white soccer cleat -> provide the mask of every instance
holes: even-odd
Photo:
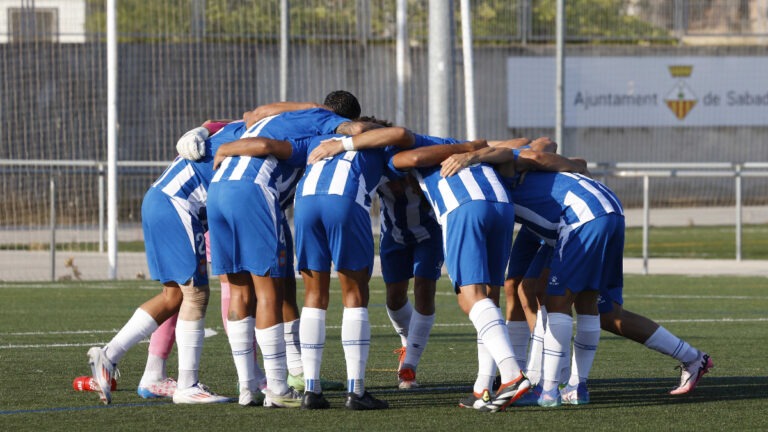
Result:
[[[116,379],[119,374],[116,367],[106,356],[103,349],[99,347],[91,347],[87,354],[92,374],[98,388],[95,389],[98,393],[102,402],[105,404],[111,404],[111,385],[113,378]]]
[[[691,391],[695,388],[702,377],[714,366],[712,360],[708,354],[699,351],[699,354],[696,359],[686,364],[680,364],[681,374],[680,385],[674,389],[670,391],[670,395],[676,395],[685,394]]]
[[[153,382],[141,382],[137,390],[137,394],[141,397],[147,399],[161,398],[172,397],[177,389],[177,382],[172,378],[168,377],[162,380]]]
[[[183,389],[177,389],[173,395],[173,402],[176,404],[200,404],[223,403],[230,402],[229,398],[215,394],[206,386],[198,382],[191,387]]]

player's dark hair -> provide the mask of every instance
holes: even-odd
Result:
[[[377,125],[385,127],[390,127],[393,125],[390,121],[382,119],[379,119],[373,116],[362,116],[355,119],[355,121],[357,121],[377,124]]]
[[[356,97],[350,92],[343,90],[337,90],[329,93],[326,97],[323,104],[339,115],[346,118],[354,119],[360,116],[361,111],[361,107]]]

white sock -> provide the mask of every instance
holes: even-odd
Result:
[[[253,348],[254,366],[254,374],[255,380],[259,389],[266,388],[267,384],[266,385],[267,380],[264,372],[259,363],[259,350],[258,344],[254,336]]]
[[[423,315],[414,310],[410,322],[410,326],[408,332],[408,343],[404,363],[416,370],[428,341],[430,333],[434,323],[435,315]]]
[[[694,360],[698,357],[698,350],[689,345],[689,344],[668,331],[664,327],[660,326],[646,341],[644,345],[661,353],[672,357],[683,363],[688,363]]]
[[[600,320],[599,315],[582,315],[578,314],[576,318],[576,332],[573,344],[573,355],[572,364],[568,385],[575,386],[582,382],[586,382],[592,367],[600,337]]]
[[[490,353],[498,367],[501,374],[502,383],[507,383],[517,378],[520,374],[520,370],[514,358],[509,337],[501,311],[493,302],[491,299],[486,298],[475,303],[471,309],[469,315],[470,320],[472,321],[478,333],[478,338],[482,340],[485,347]]]
[[[573,330],[573,320],[570,315],[559,313],[548,313],[546,333],[544,339],[544,349],[542,379],[544,391],[549,391],[556,388],[560,381],[561,361],[570,357],[570,343]]]
[[[189,321],[178,319],[175,332],[178,352],[178,361],[179,367],[177,383],[177,388],[182,389],[188,388],[199,382],[199,368],[204,336],[204,319]]]
[[[129,320],[104,348],[105,355],[112,363],[117,364],[122,358],[128,350],[142,340],[150,336],[158,327],[158,323],[147,312],[140,308],[137,308],[133,315]]]
[[[317,393],[323,392],[320,385],[320,370],[326,336],[326,311],[321,309],[304,307],[301,314],[300,331],[300,335],[302,355],[302,361],[305,379],[306,391],[311,391]]]
[[[411,318],[414,310],[410,302],[407,300],[404,306],[397,310],[393,310],[388,307],[386,308],[387,314],[395,330],[400,335],[402,347],[407,347]]]
[[[228,320],[227,328],[227,332],[241,390],[248,390],[252,392],[258,391],[258,388],[254,373],[254,318],[249,316],[241,320],[235,321]]]
[[[286,381],[287,377],[286,354],[284,335],[284,327],[283,323],[279,323],[267,328],[255,330],[255,335],[262,353],[264,365],[264,370],[267,380],[267,388],[276,394],[283,395],[289,390]]]
[[[144,373],[140,381],[139,387],[150,383],[162,381],[167,378],[166,367],[166,359],[156,355],[149,352]]]
[[[347,366],[347,373],[348,391],[353,392],[359,396],[362,396],[365,390],[364,382],[366,365],[370,347],[370,338],[371,332],[367,308],[360,307],[358,308],[344,308],[342,324],[341,338]]]
[[[300,320],[297,319],[292,321],[284,323],[284,337],[288,370],[291,375],[299,375],[303,373],[301,353],[299,329],[300,329]]]
[[[534,386],[540,382],[543,358],[544,337],[546,326],[546,309],[542,306],[537,313],[537,318],[531,338],[528,358],[528,362],[526,366],[526,375]]]
[[[525,368],[527,356],[528,345],[531,338],[531,333],[526,321],[507,321],[506,325],[510,340],[512,349],[512,352],[519,369]]]
[[[478,365],[478,374],[475,382],[473,388],[474,393],[481,394],[485,390],[491,391],[493,386],[493,381],[495,380],[497,369],[496,364],[490,353],[485,347],[481,339],[477,338]]]

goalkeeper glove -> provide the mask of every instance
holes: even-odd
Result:
[[[185,133],[177,142],[176,147],[177,151],[182,158],[189,160],[199,160],[205,156],[205,140],[208,138],[209,134],[208,130],[204,127],[198,127]]]

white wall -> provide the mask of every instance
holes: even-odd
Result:
[[[27,7],[33,4],[35,8],[44,9],[58,9],[58,29],[59,33],[58,42],[63,43],[81,43],[85,42],[85,29],[86,7],[85,0],[36,0],[32,1],[10,0],[0,0],[0,43],[8,43],[10,38],[8,20],[9,16],[8,9]]]

